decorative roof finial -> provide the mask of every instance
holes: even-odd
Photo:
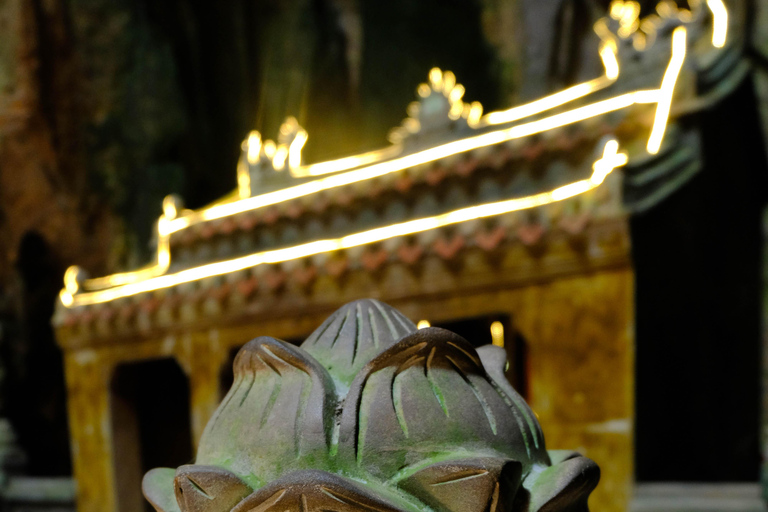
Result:
[[[407,110],[408,116],[401,125],[390,132],[389,139],[393,144],[399,144],[417,134],[422,137],[433,135],[442,136],[450,132],[452,124],[457,124],[461,127],[473,127],[477,125],[482,114],[482,105],[478,102],[466,103],[462,100],[465,90],[461,84],[457,84],[455,75],[449,71],[444,72],[438,68],[432,68],[429,73],[429,82],[418,85],[417,92],[419,100],[410,104]]]
[[[276,145],[272,140],[263,141],[259,131],[251,131],[241,146],[242,154],[238,167],[238,195],[242,198],[249,197],[265,184],[269,187],[269,183],[274,180],[275,173],[291,175],[282,171],[300,168],[301,162],[301,151],[308,138],[307,132],[302,128],[294,117],[288,117],[280,127]],[[285,176],[278,180],[284,183]]]

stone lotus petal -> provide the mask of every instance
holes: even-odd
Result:
[[[599,470],[593,462],[576,454],[548,453],[536,416],[503,376],[505,352],[497,347],[473,348],[465,339],[440,328],[419,329],[391,307],[369,299],[348,304],[334,314],[299,347],[272,338],[260,337],[243,346],[234,363],[235,382],[205,429],[195,465],[151,470],[142,483],[147,500],[160,512],[269,512],[346,512],[354,510],[385,512],[504,512],[585,511],[588,496],[599,480]]]
[[[587,499],[599,481],[600,475],[599,467],[591,460],[574,452],[572,456],[563,460],[552,466],[545,469],[535,480],[531,479],[528,495],[524,502],[529,512],[552,512],[566,510],[570,512],[588,512]]]
[[[174,483],[175,497],[181,509],[188,510],[208,509],[227,510],[231,509],[252,493],[252,489],[244,482],[227,470],[215,466],[188,465],[179,467],[175,473]]]
[[[396,495],[381,496],[355,481],[329,472],[314,470],[306,470],[292,473],[258,490],[235,507],[231,512],[248,512],[252,511],[267,512],[283,512],[287,510],[306,512],[399,512],[404,509],[411,509],[411,504]]]
[[[506,352],[502,347],[487,345],[476,350],[490,381],[511,407],[524,417],[529,436],[534,439],[534,443],[537,450],[543,449],[544,439],[543,433],[534,413],[522,397],[514,389],[505,376],[506,358]]]
[[[144,496],[155,509],[159,512],[180,512],[180,508],[175,496],[174,489],[174,480],[176,470],[171,468],[154,468],[145,474],[142,481],[142,488]]]
[[[467,449],[473,452],[508,457],[523,463],[523,472],[527,475],[534,463],[548,464],[549,460],[535,418],[528,408],[521,410],[485,372],[480,357],[466,340],[447,330],[431,327],[414,332],[371,361],[356,377],[347,396],[341,418],[339,455],[378,477],[386,478],[413,465],[419,465],[425,459]]]
[[[398,487],[406,491],[434,509],[455,512],[484,512],[488,510],[510,511],[521,482],[522,465],[518,462],[507,459],[490,457],[481,458],[467,458],[437,462],[399,480]]]
[[[381,353],[392,346],[405,336],[417,330],[417,326],[398,311],[378,301],[366,299],[353,302],[339,309],[308,337],[301,347],[327,369],[334,380],[340,395],[345,395],[355,377],[368,362]]]
[[[239,352],[234,363],[234,384],[204,430],[199,446],[196,464],[224,466],[245,479],[250,484],[259,486],[274,480],[287,472],[329,464],[330,435],[333,428],[336,400],[333,383],[326,369],[300,348],[273,338],[259,337],[246,344]]]

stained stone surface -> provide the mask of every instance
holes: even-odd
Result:
[[[195,464],[151,470],[142,482],[145,496],[159,512],[277,511],[282,512],[344,512],[353,510],[427,512],[484,512],[587,511],[587,499],[600,480],[598,465],[574,452],[547,452],[543,434],[534,413],[503,376],[506,354],[500,347],[486,346],[477,350],[460,336],[440,328],[419,329],[399,312],[375,300],[359,300],[346,305],[331,316],[299,348],[274,338],[260,337],[244,345],[234,362],[234,384],[205,429]]]

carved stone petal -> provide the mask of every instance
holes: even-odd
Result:
[[[142,483],[142,490],[145,497],[158,512],[181,512],[173,492],[174,486],[174,481],[176,470],[171,468],[154,468],[145,474]]]
[[[231,512],[401,512],[414,509],[408,503],[392,495],[393,503],[375,495],[361,485],[337,475],[317,470],[305,470],[289,474],[254,493],[236,506]]]
[[[273,338],[261,337],[251,341],[240,350],[234,362],[234,384],[207,425],[199,445],[197,464],[226,467],[256,488],[288,472],[324,464],[327,460],[335,407],[335,394],[332,380],[325,369],[301,349]]]
[[[545,448],[545,442],[543,432],[537,418],[528,404],[509,382],[505,375],[507,356],[506,351],[501,347],[493,345],[486,345],[477,349],[477,353],[487,374],[498,391],[505,396],[511,405],[525,420],[526,435],[533,440],[533,449],[537,461],[549,464],[548,454]]]
[[[244,498],[252,493],[252,489],[235,475],[225,469],[213,466],[184,465],[177,469],[174,484],[175,495],[182,512],[228,512]]]
[[[567,460],[583,456],[579,452],[571,450],[548,450],[548,452],[552,465],[556,465]]]
[[[359,371],[373,358],[396,343],[400,339],[417,330],[416,326],[400,312],[381,302],[371,299],[365,299],[348,303],[335,312],[316,330],[307,338],[302,347],[326,368],[334,379],[341,394],[344,394]]]
[[[355,379],[347,396],[341,419],[338,451],[341,462],[359,466],[379,477],[388,479],[405,467],[416,465],[438,453],[449,455],[458,449],[481,447],[487,452],[520,461],[526,475],[533,461],[540,461],[524,415],[494,384],[488,377],[474,348],[460,336],[440,328],[426,328],[413,333],[370,362]]]
[[[521,481],[522,466],[519,462],[498,458],[475,458],[444,461],[437,463],[420,470],[399,482],[399,487],[421,500],[435,510],[447,512],[511,512],[514,498]]]
[[[598,484],[600,477],[600,470],[596,463],[582,456],[566,460],[548,468],[539,475],[530,490],[530,502],[528,512],[588,512],[588,497]]]

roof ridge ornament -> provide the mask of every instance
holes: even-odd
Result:
[[[274,189],[276,185],[285,184],[286,180],[292,177],[290,171],[300,168],[301,162],[301,152],[308,139],[308,133],[298,122],[295,117],[288,116],[280,127],[276,143],[270,139],[262,141],[261,133],[257,131],[251,131],[241,145],[242,153],[237,167],[238,195],[241,199],[251,197],[256,192],[264,192],[263,188]]]
[[[429,71],[428,82],[420,84],[417,88],[418,100],[409,104],[407,109],[408,117],[404,119],[401,125],[391,130],[388,139],[392,144],[402,144],[418,139],[422,145],[426,142],[433,142],[433,139],[444,139],[446,134],[457,129],[464,132],[466,128],[478,126],[482,113],[482,105],[478,102],[465,103],[462,98],[465,92],[464,86],[456,82],[454,73],[435,67]]]

